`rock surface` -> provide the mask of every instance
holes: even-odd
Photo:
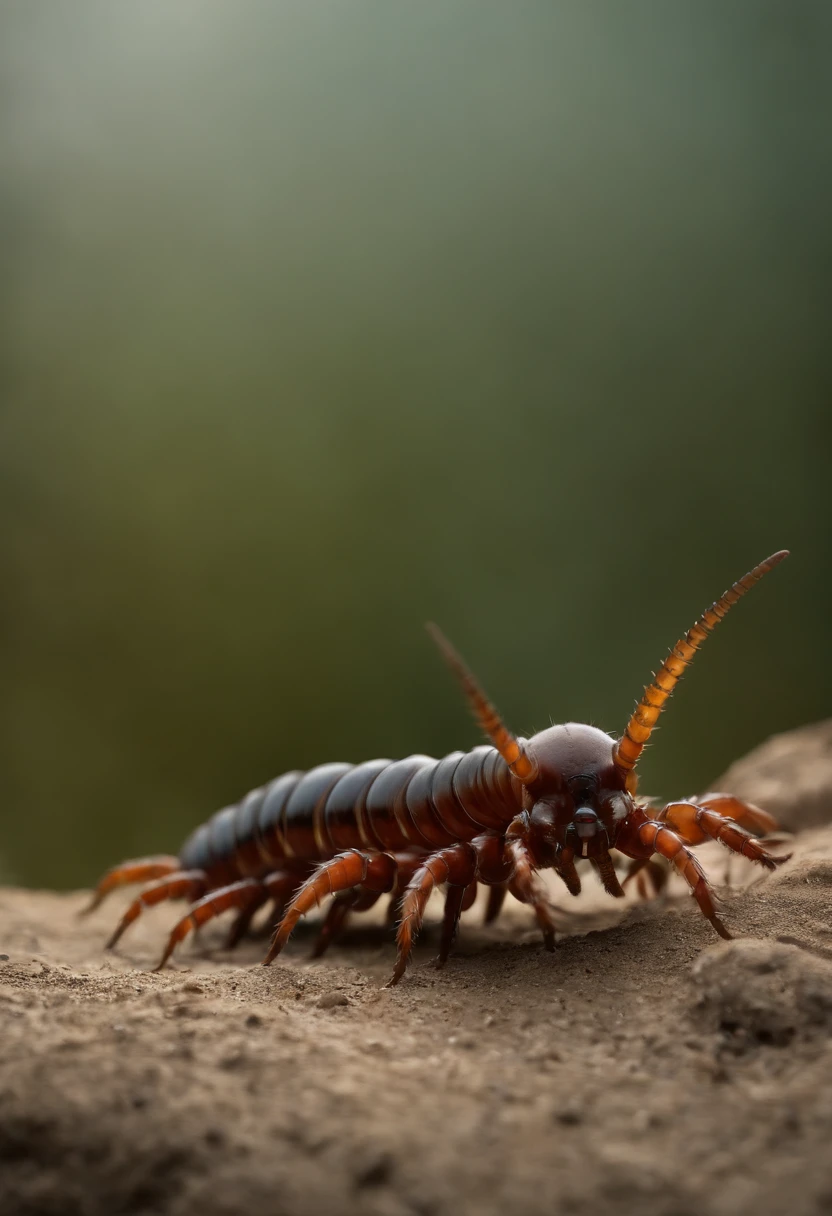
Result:
[[[748,938],[717,944],[704,951],[692,968],[697,994],[695,1008],[699,1021],[707,1027],[733,1036],[739,1047],[756,1043],[786,1046],[797,1036],[809,1038],[818,1033],[826,1034],[832,1026],[832,964],[826,957],[816,957],[796,945]]]

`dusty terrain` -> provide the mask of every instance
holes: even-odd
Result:
[[[285,961],[261,969],[262,942],[248,941],[233,956],[221,951],[221,925],[164,974],[149,974],[175,909],[157,910],[125,935],[117,955],[104,955],[101,945],[124,903],[114,899],[87,921],[75,918],[86,897],[0,889],[0,1212],[7,1216],[117,1216],[121,1214],[300,1214],[626,1213],[708,1216],[832,1212],[832,826],[814,826],[795,835],[793,860],[773,875],[760,875],[710,845],[703,855],[723,895],[725,920],[739,939],[721,944],[688,898],[674,886],[665,900],[622,907],[593,889],[578,902],[558,893],[557,904],[570,912],[568,931],[554,957],[543,952],[526,911],[514,904],[494,929],[479,928],[477,908],[465,918],[456,955],[444,973],[431,968],[436,929],[427,933],[406,981],[394,991],[381,991],[393,959],[385,927],[359,918],[325,960],[307,962],[314,925],[298,933]],[[827,725],[812,762],[829,768],[832,732]],[[758,753],[751,766],[777,787],[777,769]],[[794,747],[778,761],[785,782]],[[779,810],[793,806],[781,785]]]

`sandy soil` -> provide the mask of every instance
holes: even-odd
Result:
[[[119,955],[104,955],[101,945],[122,905],[114,899],[88,921],[75,918],[85,896],[0,889],[0,1211],[5,1216],[288,1214],[366,1213],[395,1216],[509,1212],[718,1216],[832,1213],[832,826],[798,833],[794,859],[771,877],[732,862],[726,887],[726,854],[710,847],[703,855],[724,896],[724,917],[739,939],[721,944],[687,897],[675,888],[661,901],[622,907],[596,890],[570,903],[567,933],[554,957],[543,952],[525,910],[514,905],[493,929],[479,928],[476,908],[465,918],[456,956],[441,974],[430,965],[436,932],[428,932],[406,981],[393,992],[379,989],[393,962],[385,926],[358,920],[324,961],[307,962],[314,925],[299,932],[286,962],[257,968],[263,943],[248,941],[232,956],[220,950],[221,928],[183,955],[176,970],[150,975],[173,910],[156,910],[125,935]],[[773,781],[771,766],[757,755],[755,766]],[[820,764],[832,744],[828,726]]]

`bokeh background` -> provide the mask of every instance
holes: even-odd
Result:
[[[767,735],[829,714],[832,211],[832,8],[826,2],[739,2],[390,3],[61,2],[3,3],[0,19],[0,689],[0,853],[5,878],[35,885],[83,885],[122,856],[171,849],[199,819],[283,769],[334,759],[442,751],[478,742],[457,691],[421,628],[432,617],[454,638],[518,732],[574,718],[620,731],[640,689],[671,643],[731,580],[781,545],[794,553],[729,619],[698,660],[642,764],[644,788],[660,794],[692,794]]]

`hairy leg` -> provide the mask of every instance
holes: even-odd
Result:
[[[374,906],[383,892],[378,891],[370,891],[359,887],[336,895],[331,902],[312,950],[311,957],[316,959],[322,956],[342,930],[351,912],[359,912],[367,910]]]
[[[556,872],[566,886],[571,895],[576,896],[581,893],[581,881],[576,868],[574,858],[574,851],[570,848],[563,848],[555,866]]]
[[[780,826],[775,818],[762,809],[728,794],[710,792],[691,800],[698,806],[715,811],[722,815],[735,821],[742,827],[760,836],[780,831]]]
[[[324,898],[361,886],[374,891],[382,892],[391,890],[395,882],[397,866],[394,856],[388,853],[367,854],[357,850],[349,850],[324,863],[308,878],[294,895],[287,908],[262,965],[269,965],[284,947],[301,916],[320,904]]]
[[[160,878],[145,888],[129,907],[106,945],[105,949],[112,949],[125,931],[141,914],[145,908],[164,901],[184,898],[191,900],[199,898],[203,893],[207,884],[207,875],[200,870],[182,871],[178,870],[164,878]]]
[[[601,880],[605,890],[614,897],[619,898],[624,897],[624,891],[618,878],[614,863],[608,852],[594,859],[592,863]]]
[[[98,908],[108,894],[120,886],[154,880],[179,871],[180,865],[176,857],[169,855],[159,855],[125,861],[109,870],[99,881],[88,906],[82,910],[81,914],[86,915]]]
[[[466,887],[475,880],[477,872],[477,852],[472,844],[460,843],[438,851],[428,857],[417,869],[405,893],[402,904],[402,914],[397,933],[397,959],[388,987],[397,984],[404,974],[412,952],[413,946],[422,924],[425,908],[432,893],[437,887],[448,884],[451,900],[443,925],[443,943],[449,934],[452,942]],[[459,904],[455,894],[451,897],[452,888],[459,888]]]
[[[731,935],[717,916],[711,889],[701,865],[690,849],[676,832],[666,825],[655,820],[648,820],[636,828],[636,836],[640,846],[664,857],[672,863],[688,884],[703,914],[722,938],[730,939]]]
[[[180,942],[191,932],[232,907],[240,909],[244,913],[250,909],[254,910],[262,904],[269,895],[260,879],[246,878],[216,889],[196,901],[185,916],[176,924],[171,932],[164,952],[155,970],[160,971],[171,956],[176,946]]]
[[[511,893],[520,901],[532,907],[543,936],[546,949],[554,952],[556,942],[555,937],[556,928],[550,905],[544,889],[537,876],[528,850],[523,840],[513,839],[506,843],[507,855],[510,859],[513,871],[509,886]]]
[[[772,870],[789,858],[785,856],[774,856],[758,840],[733,820],[716,811],[692,802],[669,803],[657,817],[658,821],[668,823],[688,844],[697,844],[709,839],[717,840],[730,850]]]
[[[397,866],[397,873],[395,882],[391,891],[386,913],[386,923],[392,927],[396,925],[398,920],[402,901],[405,891],[417,869],[423,864],[426,856],[422,853],[397,853],[395,855]]]

